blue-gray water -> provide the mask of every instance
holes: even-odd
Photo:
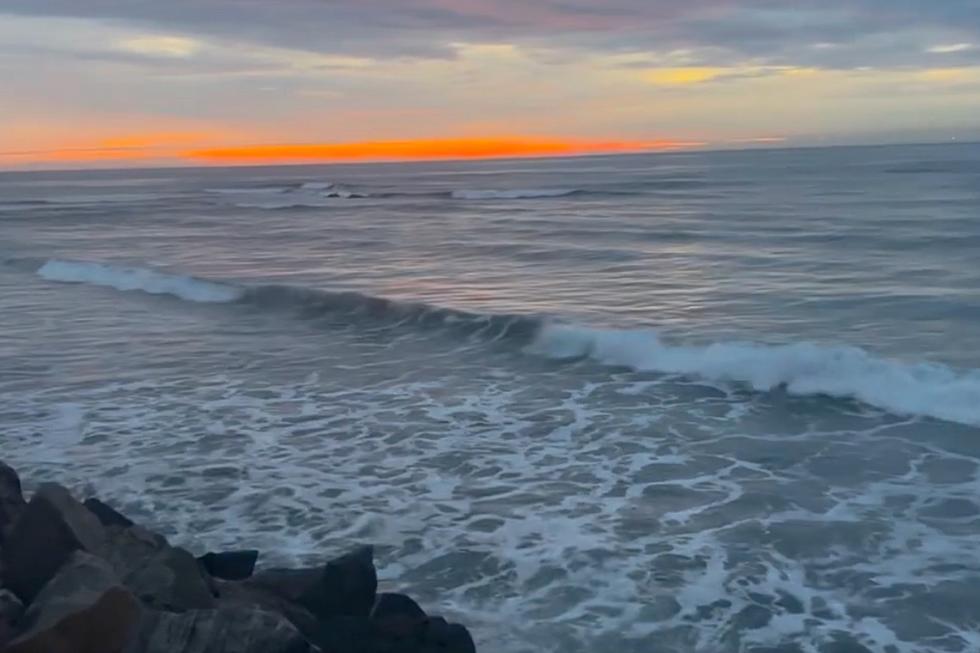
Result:
[[[0,175],[0,434],[3,456],[33,483],[49,479],[92,490],[191,548],[253,546],[270,552],[269,563],[319,559],[357,541],[378,544],[382,580],[473,626],[482,652],[879,652],[973,651],[980,648],[980,166],[980,145],[948,145],[621,156],[559,160]]]

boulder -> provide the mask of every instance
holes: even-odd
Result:
[[[378,631],[384,637],[396,639],[416,639],[421,640],[426,630],[428,618],[423,609],[412,599],[404,594],[392,593],[383,593],[378,596],[370,615],[371,620]]]
[[[444,653],[476,653],[476,647],[473,639],[467,628],[460,624],[448,624],[447,628],[440,638],[435,638],[427,637],[425,641],[427,645],[435,645],[435,649]]]
[[[145,603],[157,609],[180,612],[188,610],[205,610],[215,607],[215,600],[211,586],[196,558],[184,549],[168,547],[161,550],[145,561],[143,565],[126,576],[125,585]]]
[[[104,526],[116,526],[126,528],[135,525],[132,521],[108,505],[96,498],[88,498],[83,504],[87,509],[95,515]]]
[[[198,558],[206,571],[211,577],[228,581],[244,580],[252,576],[259,553],[256,549],[216,553],[210,552]]]
[[[327,563],[321,568],[291,570],[285,569],[274,569],[258,573],[248,582],[256,587],[303,606],[319,619],[325,619],[336,616],[368,616],[374,604],[377,590],[377,576],[373,561],[373,547],[367,546],[358,548]]]
[[[154,611],[147,611],[137,633],[126,649],[126,653],[309,653],[313,650],[301,634],[282,616],[256,608],[238,607],[233,609],[223,608],[215,610],[191,611],[179,614]]]
[[[0,547],[4,541],[4,536],[26,505],[22,493],[20,480],[15,470],[0,460]]]
[[[118,584],[118,580],[110,567],[104,561],[81,551],[75,551],[52,579],[35,598],[24,615],[23,624],[24,632],[4,649],[5,653],[121,653],[139,624],[141,608],[137,599]]]
[[[25,603],[30,603],[76,550],[99,553],[105,545],[106,535],[100,522],[61,485],[45,484],[39,487],[8,533],[2,549],[2,562],[5,586],[10,589]]]
[[[2,650],[6,643],[13,638],[18,628],[23,612],[23,604],[13,593],[8,590],[0,590],[0,650]]]
[[[138,526],[124,527],[106,527],[106,542],[103,552],[102,557],[110,563],[120,577],[125,578],[133,572],[146,566],[149,560],[158,554],[169,546],[165,538]]]

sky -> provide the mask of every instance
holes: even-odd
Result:
[[[537,156],[676,149],[963,140],[980,140],[980,2],[973,0],[412,0],[0,0],[0,168],[238,164],[502,156]]]

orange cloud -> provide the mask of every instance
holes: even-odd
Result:
[[[193,150],[183,153],[187,158],[216,162],[278,161],[304,160],[389,160],[481,158],[542,156],[634,152],[677,149],[698,146],[704,143],[667,140],[643,141],[594,141],[509,137],[505,138],[473,138],[297,144],[240,146]]]

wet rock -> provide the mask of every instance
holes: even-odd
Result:
[[[166,547],[148,559],[143,566],[130,573],[125,579],[125,585],[146,604],[157,609],[170,611],[203,610],[215,607],[215,601],[211,587],[195,557],[182,548]]]
[[[210,552],[198,558],[208,574],[214,578],[233,581],[246,579],[252,576],[258,558],[259,552],[255,550],[237,551],[217,553]]]
[[[138,601],[132,594],[119,585],[117,578],[107,563],[82,551],[75,551],[52,579],[35,598],[24,615],[23,624],[24,632],[5,649],[5,653],[121,653],[139,623],[141,609]]]
[[[103,552],[102,557],[109,562],[119,576],[124,578],[133,572],[146,566],[149,560],[158,554],[169,546],[165,538],[138,526],[132,526],[127,528],[115,527],[107,527],[106,532],[106,541]]]
[[[378,595],[376,602],[370,614],[370,618],[378,632],[386,637],[397,639],[421,638],[424,634],[428,620],[426,613],[414,600],[404,594],[392,593],[383,593]]]
[[[313,650],[300,633],[282,616],[255,608],[240,607],[233,609],[225,608],[214,610],[192,611],[179,614],[153,611],[148,612],[141,623],[137,634],[126,649],[126,653],[308,653]]]
[[[106,539],[104,529],[96,517],[70,495],[67,489],[55,484],[41,485],[21,513],[13,528],[9,530],[2,551],[2,560],[4,572],[4,584],[26,603],[30,603],[76,550],[97,553],[103,549]]]
[[[319,631],[320,623],[318,619],[304,607],[287,599],[247,583],[222,581],[218,580],[216,584],[219,606],[233,608],[243,606],[251,608],[257,608],[284,616],[288,620],[308,639],[313,640]]]
[[[4,541],[4,536],[26,505],[22,493],[20,480],[15,470],[0,461],[0,546]]]
[[[450,624],[450,635],[447,640],[443,650],[447,653],[476,653],[476,646],[471,634],[467,628],[460,624]]]
[[[89,498],[82,503],[87,509],[95,515],[104,526],[115,526],[125,528],[133,526],[135,523],[108,505],[96,498]]]
[[[328,563],[322,568],[291,570],[278,569],[265,571],[255,575],[249,582],[259,588],[299,604],[321,619],[337,616],[368,616],[374,605],[377,588],[377,576],[373,561],[373,548],[368,546],[358,548]]]
[[[14,637],[23,613],[23,604],[13,593],[8,590],[0,590],[0,651],[4,647],[6,643]]]

